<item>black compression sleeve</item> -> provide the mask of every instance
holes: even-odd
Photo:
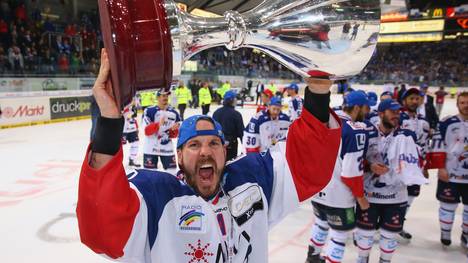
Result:
[[[107,118],[100,116],[97,121],[94,138],[91,148],[93,152],[111,155],[115,155],[119,151],[121,144],[124,122],[124,118],[113,119],[115,118]]]
[[[307,86],[305,90],[304,107],[305,109],[320,121],[323,123],[328,123],[329,119],[329,114],[330,94],[332,93],[328,92],[327,94],[322,94],[312,93]]]

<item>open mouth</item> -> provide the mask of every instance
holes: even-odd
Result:
[[[213,180],[214,176],[214,166],[211,164],[204,164],[200,166],[199,171],[199,175],[202,182],[210,182]]]

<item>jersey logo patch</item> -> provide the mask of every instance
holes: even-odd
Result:
[[[365,147],[366,138],[365,134],[357,134],[355,135],[356,139],[356,144],[357,150],[363,150]]]
[[[182,205],[180,211],[180,215],[178,225],[180,231],[187,232],[198,232],[205,231],[203,222],[204,222],[205,213],[203,211],[203,207],[200,205]]]
[[[228,205],[232,215],[235,219],[239,226],[248,221],[254,214],[258,210],[263,210],[263,203],[260,188],[257,186],[250,186],[245,190],[234,196],[229,200]]]

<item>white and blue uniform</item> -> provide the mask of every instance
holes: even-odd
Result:
[[[364,165],[363,163],[366,150],[368,146],[367,133],[365,124],[361,122],[354,122],[345,114],[340,116],[342,121],[342,131],[340,153],[337,158],[333,172],[332,179],[328,185],[319,193],[312,198],[313,202],[335,208],[350,208],[355,206],[355,195],[360,197],[363,196],[363,183]]]
[[[410,130],[414,132],[416,136],[416,143],[419,147],[420,156],[425,160],[425,158],[428,146],[429,134],[430,128],[429,123],[423,116],[418,114],[414,117],[410,117],[410,115],[406,112],[401,112],[400,117],[400,124],[401,128]]]
[[[179,113],[172,107],[170,105],[166,110],[162,110],[159,106],[153,106],[145,109],[143,116],[143,128],[145,129],[149,124],[154,123],[160,124],[164,120],[164,125],[159,125],[156,133],[146,136],[144,144],[143,153],[145,154],[161,156],[172,156],[175,154],[173,145],[172,140],[170,137],[170,129],[177,123],[181,121]]]
[[[371,123],[376,126],[378,126],[380,122],[380,119],[379,114],[377,110],[371,110],[367,116],[367,118],[366,119]]]
[[[442,164],[439,168],[446,168],[449,175],[449,181],[453,183],[459,183],[468,184],[468,121],[463,120],[460,116],[456,115],[455,116],[451,116],[444,119],[439,123],[439,132],[434,137],[433,147],[431,155],[433,155],[432,160]]]
[[[276,120],[272,120],[268,111],[268,110],[259,112],[255,117],[253,117],[247,125],[244,132],[243,138],[243,142],[246,149],[247,153],[254,152],[263,152],[267,150],[272,146],[281,141],[285,139],[290,125],[290,118],[285,114],[281,112]]]
[[[330,238],[328,239],[326,255],[327,262],[341,262],[345,252],[345,242],[355,225],[354,206],[355,208],[355,197],[363,197],[364,194],[363,189],[364,158],[368,143],[367,138],[366,124],[359,122],[354,122],[346,113],[342,112],[341,120],[342,122],[342,130],[340,150],[336,160],[331,181],[324,189],[312,198],[312,203],[314,210],[315,220],[311,230],[310,247],[313,248],[314,253],[320,253],[327,240],[328,234],[330,228]]]
[[[467,243],[468,237],[468,120],[463,120],[462,116],[456,115],[447,117],[440,122],[438,126],[438,130],[433,138],[433,142],[432,151],[428,154],[431,166],[430,168],[445,168],[449,178],[447,182],[438,179],[437,192],[437,198],[440,202],[439,213],[439,217],[441,232],[441,241],[445,240],[445,245],[450,243],[452,230],[455,217],[455,213],[459,203],[463,203],[462,244]]]
[[[268,262],[268,230],[298,206],[299,202],[307,199],[322,189],[329,181],[339,146],[340,129],[338,121],[332,116],[327,127],[306,111],[291,127],[288,140],[277,144],[274,151],[243,156],[228,164],[225,168],[221,184],[221,191],[209,200],[204,199],[185,183],[166,173],[154,171],[141,170],[129,175],[129,182],[122,167],[122,149],[101,169],[94,169],[90,167],[87,153],[83,164],[80,180],[80,188],[77,209],[81,240],[94,251],[120,261],[149,263],[164,262],[170,263],[191,262],[215,263],[222,262]]]
[[[294,97],[288,102],[289,115],[290,119],[291,122],[297,119],[301,114],[303,106],[304,103],[302,98],[298,95]]]
[[[358,247],[358,262],[368,262],[369,255],[374,244],[374,234],[379,228],[380,236],[379,244],[380,248],[380,262],[390,262],[398,243],[396,238],[398,233],[402,231],[405,213],[408,197],[407,185],[419,185],[428,181],[423,176],[419,163],[419,155],[415,139],[415,135],[412,131],[399,128],[386,135],[375,127],[373,128],[369,126],[369,146],[367,155],[367,159],[370,164],[375,163],[379,163],[384,165],[390,170],[386,173],[378,176],[371,171],[366,172],[364,180],[364,187],[365,195],[371,206],[366,210],[362,210],[358,205],[356,208],[357,229],[355,233],[355,240]]]
[[[405,203],[407,200],[407,191],[406,186],[410,184],[421,184],[426,182],[419,166],[419,157],[416,144],[414,143],[415,135],[412,131],[399,128],[386,136],[378,130],[377,136],[373,136],[370,140],[369,149],[367,156],[369,163],[380,163],[389,168],[389,172],[379,176],[375,175],[371,172],[366,173],[364,181],[365,181],[364,187],[366,198],[372,203],[386,204]]]

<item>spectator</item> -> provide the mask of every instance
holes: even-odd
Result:
[[[70,61],[70,73],[73,75],[77,74],[79,70],[81,63],[82,65],[81,60],[78,53],[76,53],[76,52],[72,54]]]
[[[0,74],[4,74],[6,71],[9,65],[8,58],[6,55],[4,50],[3,47],[0,46]]]
[[[23,74],[24,72],[24,60],[23,56],[20,51],[20,49],[16,46],[14,46],[10,48],[9,55],[9,62],[12,68],[13,74]]]
[[[439,118],[436,112],[434,105],[434,98],[431,96],[427,94],[428,89],[428,85],[426,84],[422,84],[420,88],[421,94],[423,97],[423,105],[418,109],[418,113],[419,113],[424,117],[426,118],[429,123],[431,130],[430,136],[437,128],[438,122],[439,122]]]
[[[436,97],[436,109],[437,115],[441,116],[441,113],[443,106],[445,98],[448,94],[445,90],[444,86],[440,86],[439,90],[435,93]]]
[[[66,54],[62,53],[63,54],[60,54],[58,62],[58,66],[60,73],[64,74],[69,73],[69,71],[70,65],[69,60]]]
[[[26,22],[27,18],[26,8],[24,3],[18,6],[15,11],[15,15],[16,19],[21,21]]]
[[[3,45],[1,46],[6,47],[8,44],[9,33],[8,29],[8,25],[4,19],[2,18],[0,18],[0,45]]]

